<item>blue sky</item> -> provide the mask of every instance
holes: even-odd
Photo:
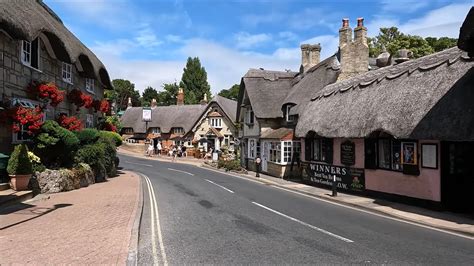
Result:
[[[379,27],[398,26],[404,33],[438,37],[444,36],[457,37],[460,26],[474,0],[397,0],[345,0],[275,0],[271,1],[259,0],[173,0],[44,0],[61,18],[66,26],[99,57],[106,66],[112,78],[122,78],[131,80],[141,92],[148,85],[160,90],[163,83],[179,81],[188,56],[198,56],[208,73],[208,80],[214,93],[240,82],[240,78],[250,68],[262,67],[266,69],[281,70],[287,69],[298,70],[300,62],[300,43],[322,43],[322,59],[336,52],[338,40],[338,30],[344,17],[350,18],[350,27],[354,28],[357,17],[364,17],[369,36],[377,35]]]

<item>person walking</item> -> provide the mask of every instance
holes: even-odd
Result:
[[[160,155],[161,154],[162,146],[160,141],[158,141],[157,145],[158,155]]]
[[[154,148],[152,142],[150,142],[148,147],[148,151],[147,153],[150,158],[153,154],[154,150]]]
[[[175,162],[177,155],[177,151],[176,146],[173,146],[172,151],[172,162]]]

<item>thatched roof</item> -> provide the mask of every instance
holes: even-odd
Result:
[[[381,131],[392,135],[397,138],[433,139],[452,140],[474,140],[474,69],[474,62],[467,57],[466,53],[455,47],[441,52],[392,66],[368,72],[346,80],[329,85],[314,96],[301,114],[296,129],[296,137],[304,137],[308,132],[312,131],[321,136],[349,138],[366,137],[374,132]]]
[[[82,68],[81,75],[91,78],[95,78],[103,85],[108,88],[113,89],[109,76],[105,67],[95,55],[75,36],[67,29],[57,15],[53,12],[40,0],[24,0],[14,1],[2,0],[0,7],[0,29],[4,31],[13,38],[31,41],[40,36],[44,41],[49,42],[56,57],[60,60],[69,63],[74,63]]]
[[[239,95],[239,106],[242,104],[244,91],[246,92],[254,113],[257,118],[276,118],[283,117],[283,113],[281,109],[282,104],[292,86],[292,79],[298,74],[297,72],[275,71],[271,71],[260,69],[250,69],[242,79]],[[240,115],[239,114],[240,107],[236,114]]]
[[[293,137],[293,129],[289,128],[280,128],[276,129],[268,129],[262,132],[260,138],[261,139],[279,139],[277,140],[286,139],[292,139]]]
[[[225,113],[229,119],[233,122],[237,121],[236,120],[237,102],[238,101],[231,100],[221,96],[217,95],[210,101],[210,103],[214,102],[218,104]]]
[[[183,128],[186,133],[191,130],[192,126],[202,113],[206,106],[207,105],[174,105],[172,106],[159,106],[153,109],[152,110],[152,121],[148,123],[148,128],[157,127],[161,129],[161,133],[170,133],[172,128]],[[127,109],[121,118],[121,123],[124,128],[133,128],[134,133],[145,133],[146,124],[142,120],[142,107],[132,107]]]
[[[473,57],[474,55],[474,7],[471,7],[471,8],[467,16],[460,29],[460,34],[458,40],[458,47],[463,50],[468,52],[471,57]]]
[[[283,105],[288,104],[294,104],[295,106],[291,109],[290,114],[298,114],[300,110],[304,110],[304,106],[310,101],[310,96],[324,88],[327,85],[336,82],[339,72],[339,63],[336,54],[322,61],[308,70],[308,71],[297,76],[294,80],[293,87],[283,102]]]

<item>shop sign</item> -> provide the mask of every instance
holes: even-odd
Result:
[[[333,182],[333,177],[336,176],[336,180],[338,189],[356,192],[360,192],[365,190],[365,180],[364,169],[352,168],[341,166],[329,165],[325,164],[311,163],[306,168],[307,175],[306,179],[312,183],[325,185],[332,186]]]
[[[152,112],[151,108],[143,108],[142,111],[142,120],[145,122],[151,122],[152,120]]]
[[[341,143],[341,152],[340,154],[341,158],[341,163],[344,165],[354,165],[355,163],[355,146],[354,142],[348,141],[344,141],[346,142]]]

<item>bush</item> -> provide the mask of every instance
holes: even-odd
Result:
[[[219,160],[217,166],[219,168],[223,168],[227,171],[232,171],[232,170],[236,171],[240,171],[242,168],[239,160]]]
[[[115,145],[113,141],[107,138],[103,138],[101,137],[96,144],[97,145],[104,151],[104,165],[108,176],[111,177],[116,175],[116,167],[115,163],[116,153],[116,149]]]
[[[106,164],[105,159],[105,153],[102,145],[98,144],[92,144],[84,146],[78,150],[75,159],[76,164],[85,163],[89,165],[92,169],[95,175],[96,182],[99,182],[105,180],[106,169],[105,164]]]
[[[74,133],[60,126],[56,121],[48,120],[43,125],[39,134],[34,138],[35,152],[41,159],[44,165],[49,168],[70,167],[74,160],[74,156],[79,146],[79,140]]]
[[[28,149],[26,145],[24,144],[20,144],[16,146],[15,147],[13,153],[12,153],[8,162],[7,171],[10,175],[16,175],[31,174],[33,170],[32,169],[32,165],[30,160],[28,156]]]
[[[122,140],[121,136],[117,133],[109,131],[99,131],[99,134],[100,138],[105,138],[109,139],[113,142],[116,147],[119,147],[121,144],[122,146]]]
[[[89,128],[87,128],[82,130],[74,132],[77,138],[79,139],[81,146],[84,145],[93,144],[98,140],[99,136],[99,131],[95,129]]]

